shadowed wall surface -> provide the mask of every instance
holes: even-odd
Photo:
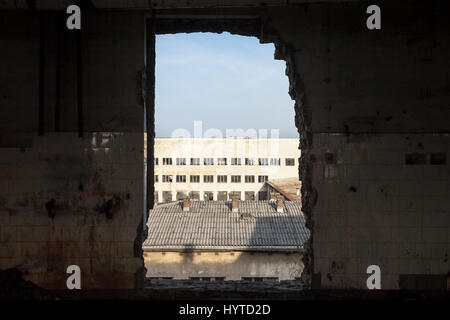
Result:
[[[275,42],[275,58],[286,60],[291,96],[295,100],[296,120],[302,152],[299,173],[302,184],[302,204],[312,236],[304,257],[305,273],[314,279],[312,285],[323,288],[365,288],[367,265],[378,264],[382,272],[382,289],[443,289],[447,283],[450,235],[449,168],[450,86],[447,69],[450,52],[450,23],[445,13],[443,1],[394,3],[382,1],[382,30],[370,31],[365,27],[367,2],[298,4],[288,7],[205,9],[158,9],[153,13],[198,16],[257,16],[260,23],[220,24],[220,19],[195,24],[185,19],[156,30],[163,32],[202,31],[227,31],[256,36],[263,42]],[[58,46],[57,12],[44,12],[16,11],[0,12],[0,103],[2,112],[0,130],[0,269],[17,268],[25,277],[41,287],[65,289],[66,265],[77,264],[81,266],[85,288],[133,288],[143,283],[145,271],[140,246],[142,241],[143,109],[142,98],[145,38],[145,11],[118,11],[85,9],[80,50],[77,56],[76,35],[64,30]],[[82,137],[79,137],[80,120],[76,74],[82,74]],[[57,47],[61,58],[57,64]],[[46,37],[43,45],[40,34]]]

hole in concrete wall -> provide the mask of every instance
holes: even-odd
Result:
[[[431,154],[430,155],[430,164],[433,165],[445,165],[446,163],[446,153],[433,153]]]
[[[230,170],[234,170],[234,173],[238,173],[240,172],[236,172],[237,168],[241,168],[244,167],[244,160],[242,160],[240,164],[239,161],[233,161],[232,156],[231,158],[228,154],[228,162],[226,166],[229,167],[229,172],[225,172],[228,177],[229,174],[228,180],[227,178],[227,183],[232,184],[239,184],[245,185],[246,181],[259,181],[256,179],[235,179],[234,183],[233,182],[231,178],[232,174],[231,176],[232,171]],[[201,206],[204,201],[210,199],[211,193],[216,193],[217,195],[215,198],[213,195],[213,200],[211,201],[217,201],[220,197],[221,199],[221,193],[226,192],[230,194],[234,194],[235,192],[239,192],[243,193],[245,190],[236,191],[236,190],[223,191],[223,189],[227,189],[218,187],[216,191],[211,191],[211,188],[207,188],[205,189],[209,191],[205,191],[208,199],[203,199],[201,189],[199,192],[200,194],[198,204]],[[154,155],[155,159],[153,160],[152,158],[152,163],[156,163],[153,169],[156,175],[161,175],[161,177],[151,179],[154,182],[159,181],[162,183],[163,179],[162,178],[163,174],[162,173],[158,173],[157,167],[160,166],[162,161],[158,159],[161,158],[164,160],[164,158],[168,158],[168,156],[166,156],[158,154],[159,152],[157,142],[155,139],[154,148]],[[174,198],[173,193],[176,192],[180,192],[176,190],[158,190],[158,186],[156,182],[154,185],[155,191],[161,191],[162,197],[158,194],[157,196],[157,193],[153,194],[152,195],[156,201],[160,200],[165,201],[173,200]],[[273,119],[280,115],[276,108],[279,106],[275,106],[277,107],[273,107],[273,109],[268,112],[262,112],[261,109],[255,109],[253,115],[248,115],[247,118],[255,117],[255,118],[263,116]],[[186,101],[183,101],[183,99],[182,95],[179,95],[174,98],[178,98],[179,102],[177,107],[179,108],[177,112],[172,112],[172,116],[174,116],[173,120],[177,114],[189,115],[190,114],[188,113],[192,111],[187,107],[186,106]],[[285,159],[281,159],[282,157],[280,156],[278,157],[268,157],[267,161],[266,162],[262,161],[265,163],[267,162],[267,166],[275,166],[279,167],[282,165],[284,166],[286,162]],[[182,244],[186,246],[182,251],[187,253],[183,255],[183,260],[186,261],[192,261],[192,260],[194,256],[188,253],[190,252],[194,250],[195,250],[195,246],[189,246],[189,244]],[[291,166],[292,159],[295,159],[295,164],[294,168],[296,169],[294,175],[294,179],[296,176],[298,181],[298,173],[297,169],[300,165],[300,162],[299,164],[301,158],[297,155],[292,155],[294,156],[289,155],[288,158],[291,159],[287,162],[289,163],[288,167],[292,167]],[[239,123],[240,120],[242,120],[243,116],[240,116],[240,113],[244,111],[243,107],[240,111],[236,110],[234,114],[231,115],[235,121],[231,121],[231,125],[230,127],[236,126],[236,123]],[[213,105],[206,108],[205,109],[205,113],[209,114],[212,113],[217,113],[220,108],[219,109],[215,106]],[[156,102],[155,109],[157,113],[158,111],[158,82],[156,81],[155,85],[157,89],[156,90]],[[282,190],[278,190],[278,195],[282,197],[280,198],[286,197],[284,200],[289,202],[287,193],[283,193],[283,191]],[[160,29],[164,30],[165,28],[169,30],[173,27],[173,23],[170,27],[167,23],[166,25],[164,22],[159,26]],[[195,167],[197,171],[201,169],[198,169],[204,166],[203,160],[204,156],[200,156],[200,158],[198,162],[199,167]],[[188,92],[189,94],[198,95],[202,95],[202,94],[201,90],[197,90],[193,92],[192,93],[192,90]],[[152,277],[156,276],[151,272],[154,272],[151,267],[149,269],[147,266],[147,271],[148,271],[147,275],[149,275]],[[299,192],[300,186],[298,188],[294,188],[294,194],[301,197],[301,193]],[[215,82],[216,82],[214,78],[211,78],[206,85],[213,85],[214,87]],[[302,142],[299,143],[297,138],[297,141],[292,150],[296,150],[298,153],[298,148],[301,143]],[[195,207],[191,204],[188,211],[184,213],[189,216],[189,212],[193,212],[193,207]],[[194,181],[198,181],[194,183],[198,183],[203,182],[202,176],[201,172],[200,175],[199,173],[200,179]],[[254,165],[258,167],[258,160],[255,160],[259,158],[260,157],[256,156],[255,157]],[[173,83],[177,83],[178,80],[176,76],[171,79]],[[177,160],[173,160],[172,165],[166,164],[168,166],[172,166],[171,168],[175,167],[176,161]],[[183,53],[180,54],[182,59],[187,59],[189,60],[187,55],[183,55]],[[223,157],[220,157],[216,155],[216,156],[212,157],[214,161],[218,160]],[[299,274],[297,274],[292,277],[292,281],[299,278]],[[185,193],[188,194],[194,190],[187,188],[190,190],[185,190]],[[304,229],[308,235],[306,239],[309,238],[309,230],[306,228]],[[166,176],[170,173],[166,170],[162,170],[161,172],[165,171],[164,172]],[[290,115],[290,121],[294,122],[293,121],[294,115]],[[254,32],[258,32],[260,31],[260,27],[256,29],[255,28]],[[230,252],[232,253],[228,256],[232,256],[235,257],[235,252]],[[288,90],[288,85],[284,90],[284,95]],[[181,169],[184,169],[188,167],[192,167],[190,165],[186,165]],[[254,193],[258,196],[261,192],[262,191],[258,190],[259,191]],[[282,56],[283,54],[279,52],[275,55]],[[244,203],[245,201],[244,196],[240,195]],[[246,92],[242,92],[240,95],[245,96]],[[291,108],[292,103],[291,100],[288,107]],[[158,132],[156,129],[156,139],[158,138]],[[154,27],[156,32],[158,32],[158,28],[159,27]],[[292,255],[288,255],[284,254],[284,256],[291,257],[292,259]],[[225,62],[225,67],[233,67],[233,66],[226,65],[226,63]],[[240,259],[238,258],[243,254],[241,253],[240,253],[236,259]],[[184,24],[177,23],[175,25],[179,26]],[[238,71],[239,71],[239,67],[234,66],[234,67]],[[285,213],[287,213],[290,211],[285,208]],[[149,254],[146,252],[144,252],[144,257]],[[219,92],[225,88],[218,88]],[[170,174],[172,175],[176,175],[178,174],[174,172]],[[240,24],[231,24],[235,27]],[[190,161],[186,160],[187,164],[188,164],[193,161]],[[222,170],[221,173],[225,173],[222,171],[226,168],[219,168]],[[195,200],[194,199],[190,199],[192,204]],[[252,256],[254,256],[256,252],[252,252]],[[149,239],[151,238],[150,233],[150,229],[149,232]],[[263,91],[260,91],[259,94],[263,94]],[[290,91],[291,97],[293,97],[292,91],[291,93]],[[240,158],[245,159],[245,155]],[[171,197],[167,194],[171,193],[172,197]],[[167,204],[163,205],[161,205],[161,207],[166,206]],[[213,24],[218,22],[214,20]],[[224,61],[219,61],[220,63],[224,63]],[[158,204],[155,208],[156,208],[160,207]],[[156,120],[156,124],[158,124],[158,120]],[[144,240],[144,248],[146,244]],[[244,173],[240,174],[245,176],[245,174]],[[214,255],[217,255],[217,252],[215,252]],[[174,31],[172,30],[169,32],[171,33]],[[171,150],[169,151],[171,151],[175,148],[171,148]],[[244,277],[243,276],[242,274],[240,278]],[[243,68],[246,65],[242,65]],[[226,106],[222,107],[226,109]],[[245,136],[241,137],[245,139]],[[216,174],[217,176],[217,171],[213,176]],[[262,181],[263,184],[266,181]],[[166,197],[163,197],[165,193]],[[266,197],[270,199],[270,196]],[[297,259],[298,262],[301,259]],[[158,62],[156,64],[158,67]],[[208,156],[207,158],[212,158]],[[149,179],[146,181],[150,181],[150,179]],[[161,276],[163,275],[159,276],[157,277],[163,277]],[[221,119],[224,120],[224,117]],[[298,123],[295,124],[298,126]],[[269,193],[269,190],[266,191]],[[201,58],[200,56],[200,60],[202,60]],[[283,156],[283,158],[285,157],[287,156]],[[172,157],[170,158],[174,158],[176,157]],[[156,165],[158,163],[160,165]],[[168,275],[164,275],[164,277],[166,276]],[[193,277],[192,275],[189,277]],[[207,23],[211,23],[211,20],[210,22]],[[202,23],[199,24],[203,25]],[[221,29],[223,26],[222,24]],[[211,26],[208,27],[211,28]],[[212,28],[215,29],[215,27]],[[245,30],[245,28],[242,29]],[[245,162],[247,162],[246,159]],[[226,197],[223,198],[226,199]],[[267,200],[266,203],[268,203]],[[154,238],[151,239],[154,240]],[[219,24],[220,26],[220,21]],[[182,29],[181,32],[183,31]],[[190,179],[185,179],[188,180]],[[304,220],[303,223],[304,225]],[[296,235],[299,236],[301,235]],[[176,275],[175,278],[177,277]]]
[[[413,153],[409,154],[405,154],[405,164],[408,165],[422,165],[426,164],[426,154],[420,153]]]

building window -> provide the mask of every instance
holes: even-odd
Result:
[[[176,200],[182,200],[186,198],[186,193],[184,192],[177,192],[176,195]]]
[[[295,164],[295,159],[293,158],[286,158],[285,161],[285,165],[288,166],[294,166]]]
[[[214,199],[213,192],[209,191],[205,191],[203,197],[205,201],[212,201]]]
[[[154,158],[154,165],[158,165],[159,163],[159,158]]]
[[[191,175],[190,178],[190,182],[192,183],[196,183],[200,182],[200,176],[198,175]]]
[[[255,200],[255,192],[251,191],[246,191],[245,194],[245,200]]]
[[[217,160],[217,164],[220,165],[227,165],[227,158],[218,158]]]
[[[267,181],[268,181],[268,176],[263,175],[259,175],[258,177],[258,181],[259,183],[263,183]]]
[[[262,166],[264,165],[267,166],[268,164],[268,158],[259,158],[258,160],[258,164]]]
[[[172,158],[163,158],[163,165],[172,165]]]
[[[263,281],[271,282],[275,282],[278,281],[278,277],[263,277]]]
[[[280,164],[280,159],[278,158],[271,158],[270,161],[270,165],[273,166],[279,166]]]
[[[176,158],[176,165],[186,165],[186,158]]]
[[[234,183],[240,183],[241,181],[241,176],[239,175],[231,175],[231,182]]]
[[[225,279],[225,277],[215,277],[211,279],[213,279],[213,281],[224,281]]]
[[[231,200],[235,197],[239,200],[241,200],[241,192],[237,191],[231,191],[233,192],[229,192],[229,200]]]
[[[278,281],[278,277],[242,277],[242,281],[260,282],[274,282]]]
[[[172,192],[170,191],[163,191],[163,202],[171,202],[172,200]]]
[[[245,161],[245,165],[255,165],[255,159],[253,158],[246,158]]]
[[[231,165],[241,165],[241,158],[231,158]]]
[[[212,183],[214,182],[213,175],[204,175],[204,183]]]
[[[227,181],[227,175],[218,175],[217,178],[217,182],[220,183],[226,183]]]
[[[159,175],[154,175],[154,183],[158,183],[159,181]]]
[[[213,165],[214,163],[214,162],[213,158],[204,158],[204,165]]]
[[[191,277],[188,279],[195,281],[209,281],[207,282],[216,281],[224,281],[225,279],[225,277]]]
[[[220,200],[224,201],[227,200],[227,191],[218,191],[217,198],[220,202]]]
[[[259,191],[258,194],[258,200],[267,200],[268,196],[267,198],[267,192],[265,191]]]
[[[162,182],[166,182],[170,183],[174,180],[173,179],[172,175],[163,175],[162,178]]]
[[[255,181],[255,176],[251,175],[246,175],[245,178],[245,182],[248,183],[254,183]]]
[[[193,191],[189,192],[189,195],[190,199],[195,200],[200,200],[200,195],[199,191]]]
[[[179,183],[185,183],[186,181],[186,175],[176,175],[176,182]]]
[[[190,165],[200,165],[200,158],[191,158],[190,161]]]

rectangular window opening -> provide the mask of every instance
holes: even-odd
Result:
[[[276,203],[269,201],[272,184],[277,188],[287,188],[286,194],[298,196],[298,170],[295,159],[300,157],[298,133],[294,123],[295,117],[288,92],[289,84],[285,72],[285,62],[272,59],[275,49],[273,44],[261,45],[256,37],[243,37],[235,35],[192,32],[188,34],[181,33],[165,34],[158,23],[165,18],[157,18],[148,30],[157,32],[155,44],[156,48],[148,41],[147,52],[154,53],[153,58],[159,61],[153,71],[156,83],[146,87],[157,92],[148,92],[146,97],[157,97],[152,101],[146,101],[149,113],[154,111],[154,122],[146,122],[147,130],[154,124],[155,130],[144,154],[152,157],[152,169],[147,172],[153,185],[145,187],[148,201],[148,191],[152,194],[151,206],[146,219],[147,235],[161,234],[168,239],[174,234],[169,230],[179,230],[177,241],[182,244],[179,248],[167,250],[168,243],[161,243],[161,252],[155,249],[149,250],[143,244],[144,260],[149,280],[176,279],[209,282],[233,281],[274,282],[299,278],[303,270],[302,258],[303,248],[293,251],[289,241],[301,248],[298,240],[306,237],[287,232],[281,227],[292,224],[292,230],[300,230],[294,216],[288,210],[301,210],[301,201],[284,199],[293,203],[284,206],[284,212],[277,211]],[[240,68],[231,68],[236,74],[224,85],[219,73],[228,71],[221,67],[216,53],[218,46],[207,47],[212,43],[219,43],[222,38],[228,41],[235,41],[229,49],[244,54],[240,42],[250,40],[244,47],[254,45],[250,51],[257,57],[256,52],[270,46],[272,50],[266,63],[279,64],[280,78],[285,81],[286,88],[282,93],[291,109],[292,115],[277,124],[278,116],[271,119],[268,129],[285,128],[288,121],[293,129],[293,136],[284,138],[254,137],[248,128],[265,128],[252,120],[266,117],[269,111],[253,110],[250,116],[246,115],[253,105],[247,102],[247,95],[237,94],[209,96],[208,90],[209,86],[227,89],[241,81]],[[171,138],[176,127],[172,128],[172,132],[163,132],[168,122],[188,131],[198,125],[193,121],[202,121],[201,137],[195,138]],[[222,256],[230,260],[230,269],[239,270],[240,275],[224,272],[200,272],[199,266],[223,261]],[[237,129],[218,138],[207,137],[208,129],[221,130],[222,123],[224,127],[244,126],[243,133]],[[205,51],[189,52],[190,47],[177,47],[179,38],[186,43],[190,41],[213,41],[198,48]],[[173,81],[181,81],[187,92],[200,92],[193,87],[202,88],[201,94],[192,95],[192,101],[174,88]],[[274,277],[270,269],[290,267],[281,277]],[[274,93],[264,88],[252,93],[254,98],[269,91],[268,102]],[[166,110],[169,121],[165,120],[165,126],[158,126],[162,110]],[[260,260],[270,266],[262,268],[251,262]],[[180,219],[163,219],[164,215],[176,215]],[[173,263],[185,263],[184,267],[173,268]],[[236,121],[240,111],[245,121]],[[175,99],[184,103],[176,109]],[[240,61],[229,60],[229,65],[233,66]],[[181,221],[188,223],[183,227],[175,225]],[[215,244],[214,239],[220,239],[220,248]],[[165,84],[161,76],[172,80]],[[194,53],[198,57],[204,55],[206,59],[195,59]],[[157,255],[159,265],[151,258]],[[150,66],[155,67],[155,61],[149,60]],[[228,59],[225,50],[222,59]],[[152,59],[152,55],[147,53],[147,59]],[[183,269],[189,272],[183,273],[177,271]],[[269,253],[278,259],[269,258]],[[297,259],[292,259],[292,255],[298,255]],[[259,104],[265,104],[264,98]],[[183,77],[190,75],[190,80]],[[167,65],[174,62],[176,66]],[[171,59],[161,59],[165,56]]]

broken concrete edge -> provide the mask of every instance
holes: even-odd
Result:
[[[317,200],[317,193],[312,186],[312,163],[310,157],[310,152],[312,145],[311,112],[309,108],[303,82],[295,63],[295,50],[293,46],[283,39],[270,20],[266,18],[262,24],[264,33],[260,38],[260,43],[274,43],[275,47],[274,59],[286,61],[286,74],[289,80],[289,94],[295,102],[295,124],[299,133],[300,140],[299,147],[301,154],[299,164],[299,178],[302,182],[301,188],[302,210],[305,216],[305,226],[310,232],[310,236],[308,240],[304,245],[305,250],[302,260],[304,267],[301,278],[306,283],[308,288],[311,288],[314,267],[313,252],[313,220],[312,209]]]
[[[148,229],[144,223],[142,218],[138,226],[136,232],[137,234],[134,243],[134,256],[140,259],[141,263],[141,267],[135,272],[134,277],[134,287],[138,290],[144,288],[146,284],[146,280],[147,269],[145,268],[144,253],[142,246],[143,242],[147,237]]]

